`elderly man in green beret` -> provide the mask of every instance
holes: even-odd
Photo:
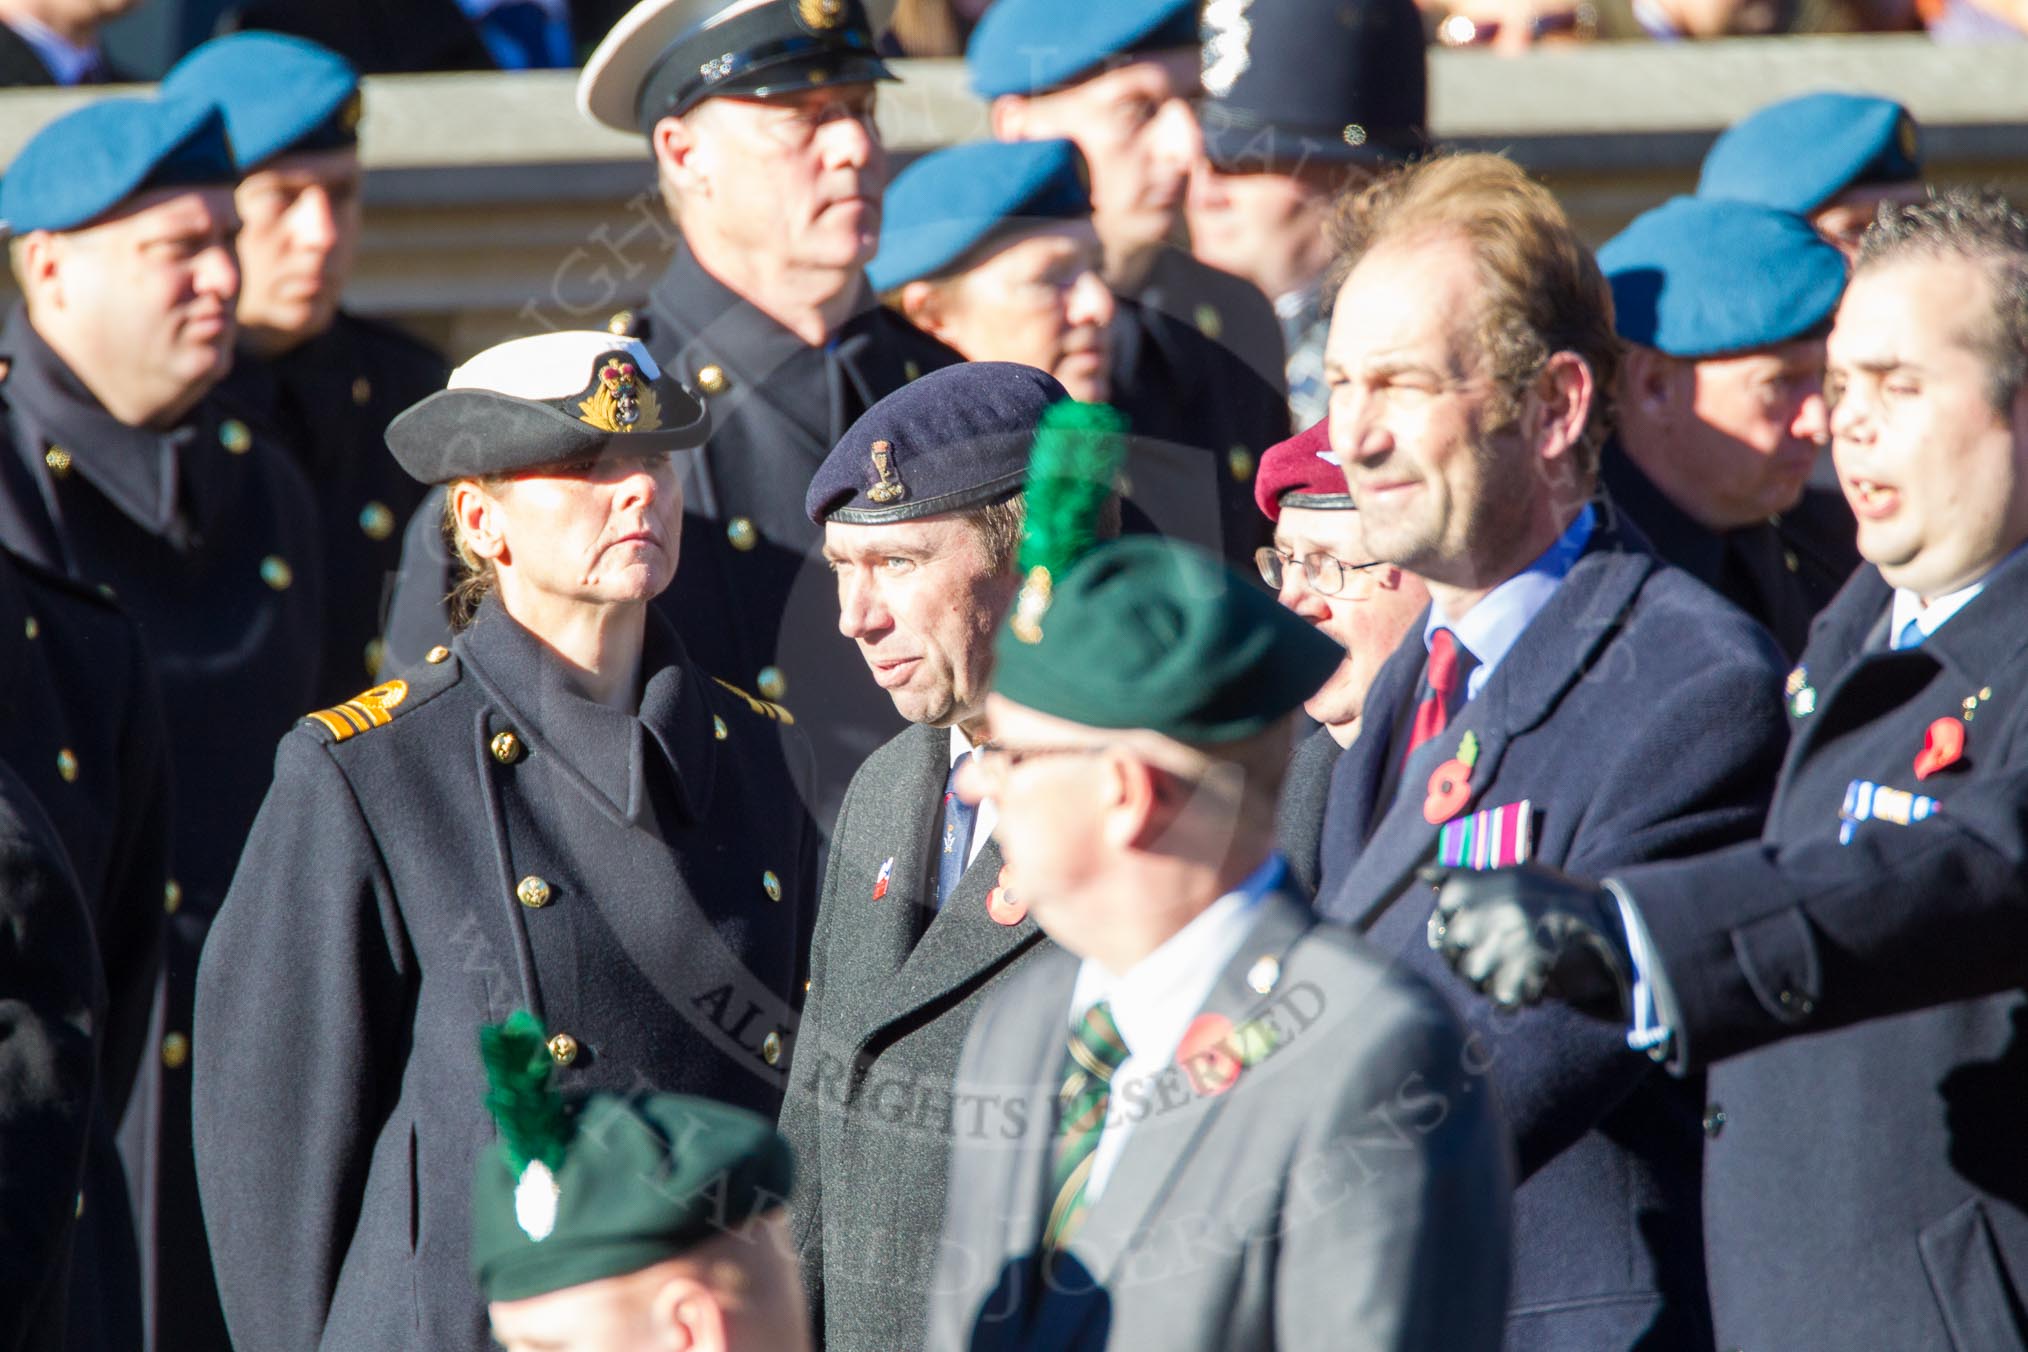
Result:
[[[499,1145],[481,1155],[474,1180],[472,1265],[488,1307],[493,1336],[509,1352],[805,1352],[812,1344],[783,1206],[794,1175],[791,1147],[759,1116],[709,1099],[667,1093],[627,1097],[602,1092],[567,1100],[550,1086],[553,1065],[542,1024],[524,1010],[480,1034]]]
[[[1275,810],[1295,712],[1339,666],[1339,646],[1206,555],[1168,541],[1138,537],[1100,545],[1066,567],[1034,566],[999,641],[988,733],[958,791],[994,800],[1005,863],[1000,904],[1024,907],[1059,946],[1024,965],[979,1013],[968,1036],[954,1086],[952,1185],[926,1344],[937,1352],[1007,1347],[1154,1348],[1496,1348],[1507,1283],[1509,1167],[1505,1135],[1454,1018],[1428,986],[1377,959],[1349,932],[1322,925],[1292,887],[1274,844]]]

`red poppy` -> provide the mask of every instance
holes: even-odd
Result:
[[[1923,748],[1912,763],[1917,780],[1923,780],[1957,762],[1964,753],[1966,733],[1964,724],[1959,717],[1947,716],[1932,721],[1926,729]]]
[[[1221,1013],[1201,1013],[1189,1026],[1177,1050],[1176,1059],[1185,1072],[1197,1094],[1209,1097],[1224,1093],[1236,1083],[1244,1066],[1233,1042],[1233,1028],[1229,1019]]]
[[[1470,781],[1471,767],[1462,760],[1454,758],[1438,766],[1432,773],[1428,782],[1424,810],[1426,822],[1439,826],[1457,816],[1468,804],[1472,795]]]

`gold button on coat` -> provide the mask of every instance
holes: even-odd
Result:
[[[713,715],[713,733],[716,740],[725,741],[729,735],[727,726],[721,716]]]
[[[1195,325],[1205,337],[1216,341],[1221,335],[1223,326],[1222,316],[1218,309],[1207,303],[1195,307],[1193,318]]]
[[[1228,451],[1228,470],[1235,481],[1244,482],[1251,478],[1255,469],[1255,458],[1249,449],[1242,445],[1235,445]]]
[[[164,888],[163,901],[165,912],[172,915],[179,911],[183,900],[183,893],[180,885],[174,878],[166,880]]]
[[[227,418],[219,424],[218,435],[220,443],[228,452],[237,455],[246,453],[252,446],[251,434],[246,424],[239,420]]]
[[[782,889],[778,876],[771,870],[765,870],[762,876],[763,889],[771,901],[777,901],[781,899]]]
[[[370,540],[381,541],[388,539],[393,532],[396,523],[394,514],[390,508],[378,501],[370,501],[362,509],[359,516],[360,529]]]
[[[549,904],[552,898],[552,889],[544,879],[535,875],[527,875],[517,885],[516,896],[522,904],[531,909],[539,909]]]
[[[579,1043],[571,1034],[559,1032],[549,1039],[548,1048],[553,1060],[559,1065],[568,1066],[574,1062],[579,1053]]]
[[[450,650],[445,645],[436,645],[429,650],[425,657],[426,662],[430,664],[441,664],[450,656]]]
[[[351,397],[356,406],[365,407],[372,399],[372,387],[371,382],[366,376],[360,376],[353,381],[351,387]]]
[[[75,783],[79,773],[79,763],[73,751],[68,748],[61,748],[58,753],[56,760],[59,776],[67,783]]]
[[[718,364],[707,364],[698,370],[696,378],[699,389],[707,395],[715,395],[723,393],[729,386],[729,381],[723,369]]]
[[[259,571],[262,579],[270,588],[278,592],[286,590],[293,584],[293,570],[286,560],[277,555],[269,555],[262,560]]]
[[[727,538],[732,547],[741,552],[751,551],[758,542],[758,532],[750,519],[742,516],[737,516],[730,519],[726,528]]]
[[[496,761],[503,764],[512,764],[520,758],[522,747],[516,734],[511,730],[501,732],[492,738],[490,744],[491,754]]]
[[[39,637],[40,627],[38,619],[32,615],[25,619],[25,635],[28,640],[34,640]]]
[[[166,1068],[173,1070],[180,1069],[187,1063],[190,1055],[190,1041],[187,1035],[179,1032],[171,1032],[164,1037],[161,1046],[161,1059]]]
[[[781,1036],[778,1031],[771,1030],[764,1039],[762,1045],[762,1057],[771,1066],[777,1065],[781,1058],[783,1048]]]
[[[51,446],[46,452],[44,457],[46,465],[57,478],[67,477],[72,468],[73,462],[70,453],[61,447]]]
[[[761,669],[757,676],[756,683],[759,691],[764,698],[771,700],[779,700],[786,694],[786,678],[778,667],[771,666]]]

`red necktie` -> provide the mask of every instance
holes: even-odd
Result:
[[[1463,691],[1471,663],[1469,654],[1461,655],[1461,650],[1450,629],[1439,627],[1430,636],[1428,663],[1426,676],[1427,692],[1416,708],[1402,762],[1403,766],[1419,747],[1445,730],[1452,709]]]

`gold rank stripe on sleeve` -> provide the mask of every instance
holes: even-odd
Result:
[[[796,721],[794,715],[783,705],[762,699],[721,678],[713,677],[714,681],[728,691],[742,699],[754,713],[793,727]]]
[[[306,721],[318,724],[331,734],[334,741],[341,742],[369,729],[383,726],[392,721],[393,711],[407,697],[408,687],[406,681],[397,679],[374,687],[335,707],[314,712],[306,716]]]

